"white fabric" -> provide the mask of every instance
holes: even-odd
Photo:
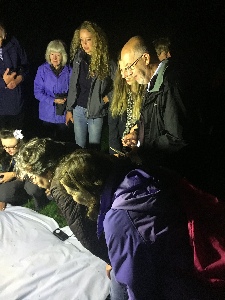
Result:
[[[96,257],[86,250],[74,236],[69,237],[66,241],[62,241],[51,232],[59,227],[55,220],[24,207],[15,206],[11,206],[0,212],[0,300],[101,300],[105,300],[108,294],[110,282],[105,273],[105,262]],[[69,235],[73,235],[68,226],[61,229]]]

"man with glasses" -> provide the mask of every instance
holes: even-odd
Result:
[[[138,126],[138,130],[127,135],[123,140],[123,145],[129,147],[142,146],[138,154],[147,153],[147,158],[149,155],[149,149],[159,157],[160,162],[167,161],[171,153],[175,153],[188,144],[189,138],[189,126],[186,109],[182,100],[178,82],[176,76],[169,67],[168,59],[163,60],[152,75],[152,63],[156,63],[156,52],[148,47],[141,37],[135,36],[130,39],[123,47],[121,53],[121,72],[123,79],[127,76],[133,76],[136,81],[140,84],[147,84],[147,89],[145,98],[142,107],[140,120]],[[142,150],[147,148],[147,152]]]

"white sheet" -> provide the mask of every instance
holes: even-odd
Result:
[[[52,234],[53,230],[59,227],[56,221],[27,208],[18,206],[14,207],[7,207],[5,211],[0,211],[0,300],[87,300],[105,300],[108,294],[110,282],[105,273],[105,262],[96,257],[83,247],[74,236],[63,242]],[[73,235],[68,226],[62,229],[69,235]]]

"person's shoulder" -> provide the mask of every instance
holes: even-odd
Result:
[[[49,70],[50,70],[50,66],[48,62],[45,62],[40,65],[38,67],[37,71],[40,72],[45,72]]]

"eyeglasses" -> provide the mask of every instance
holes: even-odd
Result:
[[[17,148],[18,146],[19,141],[18,143],[17,141],[17,144],[13,146],[4,146],[3,144],[3,149],[7,150],[8,149],[12,149],[13,150]]]
[[[129,66],[124,68],[125,73],[127,71],[133,71],[136,65],[141,58],[142,58],[143,54],[138,58]]]

